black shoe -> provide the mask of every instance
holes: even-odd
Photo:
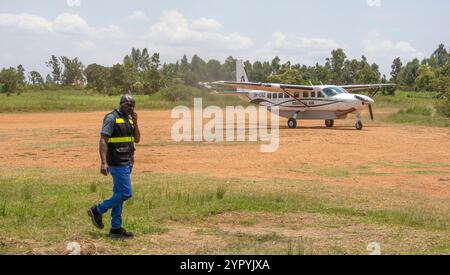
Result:
[[[98,229],[103,229],[104,227],[104,225],[102,221],[102,216],[97,210],[96,206],[92,206],[94,207],[89,208],[87,212],[89,216],[90,216],[93,223]]]
[[[111,238],[118,239],[130,239],[134,237],[134,233],[127,231],[123,228],[118,228],[120,229],[111,229],[109,235]]]

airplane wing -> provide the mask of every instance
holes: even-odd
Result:
[[[237,88],[239,89],[264,91],[276,93],[286,93],[291,94],[295,92],[310,91],[314,91],[313,87],[309,86],[295,85],[284,84],[266,83],[241,82],[224,81],[213,82],[214,85],[220,85]]]
[[[360,85],[349,85],[339,86],[350,92],[352,92],[370,89],[380,89],[380,88],[396,86],[396,84],[364,84]]]
[[[250,92],[234,91],[223,91],[225,92],[219,91],[212,91],[211,94],[214,95],[231,96],[243,95],[247,95],[251,94]]]

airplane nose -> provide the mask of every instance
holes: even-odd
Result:
[[[367,96],[361,95],[355,95],[354,97],[358,100],[368,104],[373,104],[374,102],[375,101],[371,98]]]

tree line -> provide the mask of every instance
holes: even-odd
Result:
[[[234,80],[236,60],[230,55],[223,63],[214,59],[207,61],[195,54],[189,61],[185,54],[178,62],[161,64],[159,53],[150,53],[147,48],[141,49],[133,48],[130,53],[123,58],[122,62],[109,67],[96,64],[91,64],[85,67],[77,57],[71,58],[64,56],[58,57],[53,54],[45,64],[52,71],[44,79],[38,71],[30,71],[27,76],[24,68],[21,64],[15,68],[3,68],[0,72],[0,91],[9,94],[27,89],[46,89],[57,87],[77,87],[91,89],[107,94],[118,94],[126,92],[151,95],[164,88],[168,88],[179,85],[197,86],[199,82],[204,82],[220,80]],[[449,92],[450,82],[450,53],[442,43],[429,57],[422,60],[415,59],[404,64],[400,58],[396,58],[392,64],[389,78],[381,74],[377,63],[369,63],[365,55],[358,59],[348,59],[343,49],[332,50],[330,57],[326,59],[324,64],[317,63],[312,66],[293,64],[289,61],[282,63],[279,57],[275,57],[270,61],[245,62],[245,67],[251,81],[258,82],[276,82],[294,84],[334,84],[338,85],[372,83],[397,83],[402,89],[421,91],[432,91],[439,92],[440,96],[445,96]],[[386,94],[393,94],[395,90],[385,90]]]

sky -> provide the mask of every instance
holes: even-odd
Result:
[[[398,56],[405,63],[416,57],[420,59],[430,55],[441,42],[450,48],[450,15],[450,1],[436,0],[277,0],[131,0],[126,1],[108,0],[20,0],[12,1],[0,0],[0,68],[22,64],[27,71],[36,70],[45,75],[50,71],[45,64],[53,54],[59,56],[77,57],[86,65],[93,63],[109,66],[121,62],[124,56],[130,52],[132,47],[149,49],[150,53],[159,52],[162,62],[174,62],[186,54],[190,59],[194,53],[207,60],[216,59],[222,62],[229,56],[250,61],[270,61],[275,56],[279,56],[283,62],[288,61],[308,65],[323,64],[333,49],[343,48],[349,58],[360,58],[363,54],[371,62],[379,63],[381,72],[389,77],[391,62]]]

